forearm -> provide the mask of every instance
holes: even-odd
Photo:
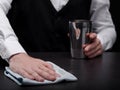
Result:
[[[116,40],[116,33],[113,29],[112,31],[112,28],[108,29],[110,28],[106,29],[97,34],[98,39],[100,40],[103,47],[104,52],[105,51],[110,49],[110,47],[111,49],[114,44]]]
[[[25,51],[22,47],[18,41],[18,40],[9,22],[9,21],[6,16],[7,13],[10,8],[10,5],[12,0],[0,0],[0,55],[3,59],[7,59],[12,55],[17,53],[24,52],[25,54]]]
[[[109,0],[93,0],[91,8],[91,19],[93,22],[93,30],[96,34],[97,32],[97,36],[99,40],[100,40],[104,50],[106,50],[110,49],[113,45],[116,39],[116,34],[115,27],[112,20],[111,15],[109,11],[110,4]]]

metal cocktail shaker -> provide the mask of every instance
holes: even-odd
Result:
[[[70,40],[70,44],[71,54],[72,58],[86,58],[86,56],[84,54],[83,48],[82,47],[84,46],[82,45],[90,42],[90,41],[88,37],[87,38],[86,33],[90,33],[91,32],[92,22],[88,20],[72,20],[74,21],[69,21],[69,28]]]

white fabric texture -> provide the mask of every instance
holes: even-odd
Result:
[[[77,79],[74,75],[68,72],[57,65],[51,62],[47,62],[52,64],[54,69],[56,72],[57,73],[61,76],[59,77],[54,81],[45,80],[44,82],[40,82],[33,80],[31,80],[27,78],[25,78],[18,74],[13,72],[14,71],[11,71],[9,67],[5,67],[5,71],[4,72],[5,76],[9,77],[11,79],[17,83],[19,85],[40,85],[51,84],[58,83],[65,80],[66,81],[76,81]]]
[[[69,0],[50,0],[52,4],[57,11],[59,11],[67,4]]]

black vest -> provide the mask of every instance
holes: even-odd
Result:
[[[70,50],[69,36],[68,38],[67,33],[69,32],[68,28],[68,24],[69,20],[80,19],[85,19],[89,20],[90,16],[90,13],[89,15],[91,0],[69,0],[69,1],[66,6],[61,9],[58,13],[50,1],[51,0],[13,0],[11,9],[8,13],[8,15],[7,15],[12,26],[15,32],[18,37],[20,42],[27,52],[28,51],[68,51]]]

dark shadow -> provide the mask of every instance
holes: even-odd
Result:
[[[114,22],[117,34],[117,39],[112,49],[110,50],[113,51],[119,52],[120,50],[120,16],[119,11],[120,5],[116,3],[120,3],[118,1],[114,0],[110,0],[111,5],[110,10],[112,16],[113,22]]]

